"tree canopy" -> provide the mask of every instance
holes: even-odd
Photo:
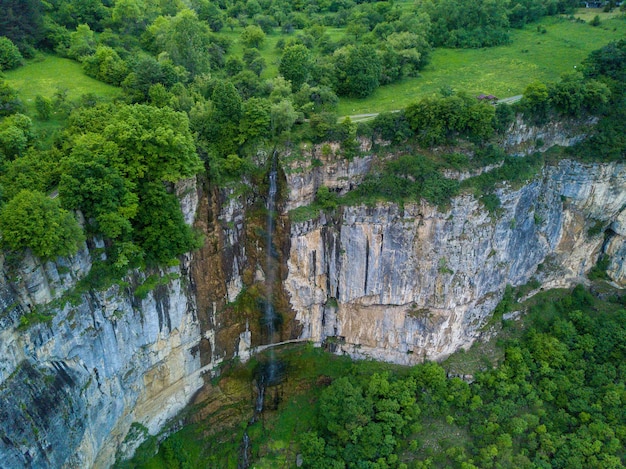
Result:
[[[73,254],[77,251],[79,245],[84,239],[81,228],[72,214],[60,208],[58,201],[38,191],[22,190],[0,209],[0,231],[3,245],[12,249],[30,248],[35,255],[44,259],[48,259]]]

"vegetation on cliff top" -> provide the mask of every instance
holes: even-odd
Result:
[[[419,75],[440,47],[464,51],[487,49],[492,56],[511,54],[511,50],[492,47],[522,47],[521,56],[536,57],[542,53],[525,42],[531,36],[554,45],[553,32],[570,23],[572,43],[600,44],[618,36],[624,25],[608,12],[596,27],[562,15],[572,13],[577,3],[569,0],[477,3],[464,0],[437,2],[325,2],[291,3],[278,0],[212,2],[196,0],[184,5],[174,1],[127,1],[53,2],[2,0],[3,11],[10,12],[0,20],[0,66],[8,72],[0,82],[0,183],[4,217],[16,212],[9,203],[24,189],[50,195],[61,208],[81,211],[87,233],[105,238],[108,260],[117,267],[165,262],[197,245],[197,239],[185,225],[173,199],[174,182],[204,169],[215,184],[244,180],[259,170],[259,151],[277,145],[293,149],[297,141],[340,141],[344,157],[358,155],[357,134],[414,142],[424,147],[467,138],[479,148],[506,123],[502,112],[468,94],[454,90],[455,80],[438,83],[443,95],[396,102],[406,110],[395,119],[382,114],[371,126],[337,122],[338,99],[363,98],[392,83],[425,83]],[[369,176],[365,187],[391,200],[424,198],[442,204],[457,191],[457,184],[440,176],[441,164],[405,156],[406,172],[393,163],[379,175]],[[609,86],[590,75],[582,86],[579,75],[570,75],[548,92],[549,107],[571,114],[605,112]],[[75,250],[81,237],[75,235],[72,249],[50,240],[68,238],[51,228],[45,254],[32,234],[21,235],[19,227],[3,231],[3,245],[13,249],[28,247],[49,258]],[[524,111],[538,118],[545,109],[527,91]],[[77,84],[86,86],[83,96],[77,95]],[[114,104],[100,105],[101,99],[115,100]],[[79,66],[94,82],[77,73]],[[384,109],[375,96],[371,102]],[[324,204],[333,205],[331,193]],[[30,86],[22,85],[27,73]]]

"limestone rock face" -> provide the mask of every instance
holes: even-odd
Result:
[[[289,163],[285,168],[288,193],[285,210],[291,210],[300,206],[309,204],[313,202],[318,188],[324,186],[339,194],[343,194],[354,188],[369,171],[374,158],[371,153],[365,153],[364,156],[346,159],[336,154],[340,151],[337,144],[327,144],[328,155],[319,147],[305,148],[303,158]],[[362,147],[367,148],[363,142]]]
[[[536,125],[528,124],[519,114],[508,130],[502,145],[509,153],[522,154],[529,154],[535,151],[544,151],[555,145],[566,146],[571,146],[583,140],[591,127],[597,122],[597,118],[591,118],[586,121],[574,120],[565,120],[550,122],[543,125]]]
[[[44,263],[29,255],[19,259],[0,258],[0,409],[0,468],[111,467],[118,452],[122,456],[131,454],[142,438],[126,438],[131,426],[142,429],[138,436],[145,437],[145,431],[154,434],[186,405],[202,384],[199,344],[201,336],[194,295],[189,287],[189,257],[184,258],[180,266],[154,273],[168,280],[139,298],[133,290],[145,280],[146,274],[134,274],[127,278],[130,284],[115,285],[101,292],[81,284],[92,267],[93,251],[84,246],[75,256]],[[197,204],[195,180],[177,188],[186,220],[193,220]],[[96,240],[92,248],[100,247]]]
[[[584,273],[594,265],[603,246],[605,228],[624,217],[621,212],[626,203],[626,167],[617,164],[587,165],[562,160],[558,165],[546,167],[540,177],[516,190],[504,188],[497,191],[502,203],[500,215],[491,215],[471,194],[454,198],[449,209],[442,211],[426,204],[407,204],[403,210],[392,204],[380,204],[375,207],[348,207],[331,219],[323,215],[315,220],[292,225],[289,274],[285,282],[294,309],[304,328],[302,335],[318,342],[333,336],[342,350],[353,355],[409,364],[428,359],[440,359],[462,347],[469,347],[501,298],[506,285],[519,286],[535,277],[545,287],[565,286],[582,280]]]
[[[335,156],[337,147],[310,149],[305,158],[286,164],[280,176],[282,199],[277,202],[273,239],[267,243],[267,216],[263,190],[234,188],[217,190],[204,181],[186,180],[175,186],[185,218],[206,236],[203,248],[181,259],[181,265],[157,271],[131,274],[122,282],[99,292],[85,282],[104,244],[93,239],[74,256],[44,263],[30,255],[0,257],[0,437],[0,468],[110,467],[117,456],[130,456],[147,433],[155,434],[190,401],[203,384],[203,373],[217,373],[221,362],[236,357],[244,360],[268,344],[255,305],[267,295],[282,316],[282,328],[273,342],[302,338],[320,342],[331,337],[340,352],[411,365],[426,359],[439,359],[474,341],[508,285],[518,286],[535,277],[543,287],[565,286],[580,281],[602,253],[608,255],[608,273],[617,285],[626,285],[626,166],[617,164],[583,164],[566,161],[545,168],[540,176],[518,188],[501,187],[497,192],[502,204],[498,214],[489,213],[477,199],[467,194],[456,197],[446,210],[423,204],[346,207],[331,216],[325,214],[306,222],[289,224],[286,211],[312,202],[321,184],[343,194],[359,183],[375,162],[373,155],[347,160]],[[529,141],[561,137],[558,129],[520,129],[524,138],[511,137],[510,148],[524,152]],[[135,291],[151,273],[163,280],[144,295]],[[269,296],[266,289],[272,277],[276,279]]]

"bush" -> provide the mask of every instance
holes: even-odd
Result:
[[[39,95],[37,95],[35,99],[35,106],[37,114],[39,119],[45,121],[49,120],[51,116],[53,108],[52,102],[49,98]]]
[[[80,242],[84,241],[83,233],[75,218],[68,212],[60,208],[56,199],[52,199],[40,192],[23,190],[5,205],[0,212],[0,228],[3,244],[12,249],[30,248],[36,256],[45,259],[72,254],[76,252]]]
[[[317,191],[315,200],[323,210],[332,210],[336,208],[338,204],[338,198],[336,193],[330,191],[328,187],[322,185]]]
[[[23,58],[19,50],[11,40],[3,36],[0,36],[0,71],[5,70],[10,70],[16,68],[22,64]]]

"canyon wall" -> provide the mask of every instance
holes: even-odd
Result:
[[[497,213],[490,213],[470,194],[456,196],[447,209],[439,209],[425,203],[398,205],[381,203],[373,207],[346,207],[331,215],[323,214],[313,220],[292,225],[288,276],[285,283],[298,318],[304,328],[302,336],[317,342],[326,340],[336,344],[338,349],[351,355],[408,364],[428,359],[440,359],[460,348],[470,347],[503,295],[506,285],[519,286],[534,278],[544,288],[567,286],[584,280],[584,275],[595,263],[603,247],[611,257],[609,272],[617,282],[623,281],[624,229],[626,194],[626,166],[618,164],[582,164],[568,161],[545,167],[539,176],[517,190],[504,186],[497,191],[502,204]],[[605,231],[609,236],[605,247]]]
[[[94,241],[82,247],[76,255],[44,263],[28,254],[0,258],[0,308],[0,460],[2,469],[66,467],[79,468],[112,466],[117,452],[122,456],[131,454],[148,433],[154,434],[186,405],[204,382],[200,374],[200,328],[193,291],[190,287],[190,256],[184,257],[180,265],[151,273],[162,279],[152,290],[142,294],[135,293],[137,287],[144,283],[148,274],[135,274],[103,290],[90,288],[88,279],[94,263],[103,253],[103,244]],[[193,221],[198,201],[194,180],[177,187],[187,222]]]
[[[154,434],[191,401],[207,376],[213,376],[234,357],[244,360],[266,343],[260,311],[268,300],[282,316],[278,340],[303,339],[333,344],[338,352],[407,364],[443,357],[474,342],[509,284],[517,287],[533,279],[544,289],[580,282],[602,253],[608,254],[608,273],[618,286],[626,283],[626,211],[626,166],[617,164],[586,164],[564,161],[545,167],[540,175],[520,187],[499,187],[500,209],[492,214],[471,194],[458,195],[443,209],[424,203],[343,207],[301,223],[289,223],[288,210],[311,203],[322,184],[341,194],[358,185],[365,173],[390,155],[374,158],[366,141],[362,143],[363,157],[347,160],[337,156],[338,148],[306,148],[300,158],[284,159],[280,176],[281,198],[272,242],[267,246],[266,180],[218,191],[205,181],[190,180],[176,187],[186,221],[204,233],[205,241],[201,250],[182,257],[178,266],[147,272],[136,272],[107,288],[91,288],[104,245],[93,239],[74,256],[45,263],[28,255],[4,254],[0,259],[0,427],[0,468],[110,467],[117,457],[128,457],[148,434]],[[525,154],[540,137],[546,146],[576,142],[576,130],[525,128],[502,144],[512,151]],[[275,268],[275,285],[268,285],[267,267]],[[152,276],[153,287],[141,289]]]

